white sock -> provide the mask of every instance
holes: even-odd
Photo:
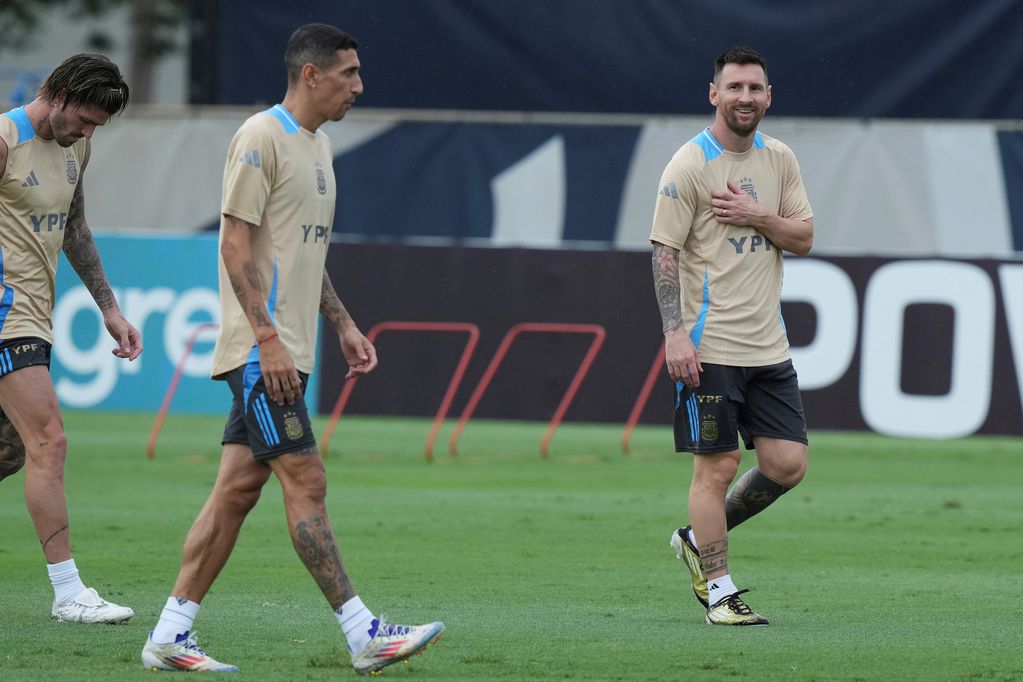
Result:
[[[171,596],[168,599],[157,624],[151,634],[151,638],[154,643],[161,644],[173,643],[181,635],[190,630],[200,608],[200,604],[181,598]]]
[[[337,619],[346,638],[351,653],[356,654],[362,651],[372,638],[375,633],[378,621],[373,614],[363,603],[360,597],[355,596],[343,604],[335,613]]]
[[[48,574],[55,593],[55,602],[66,602],[71,600],[86,588],[80,577],[73,558],[63,562],[47,565]]]
[[[711,606],[715,605],[720,600],[738,591],[729,574],[724,575],[713,579],[708,579],[709,597],[708,601]]]
[[[691,526],[687,532],[688,537],[693,546],[693,547],[697,547],[695,535]]]

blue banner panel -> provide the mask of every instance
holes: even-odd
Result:
[[[352,33],[359,41],[366,91],[359,104],[370,107],[665,114],[703,114],[710,111],[707,96],[714,58],[730,45],[750,44],[767,56],[774,92],[773,114],[791,116],[1019,119],[1023,114],[1023,92],[1016,85],[1023,61],[1023,4],[1014,0],[837,0],[830,2],[739,0],[723,3],[700,0],[338,0],[330,1],[221,0],[215,29],[192,46],[195,61],[212,51],[215,90],[194,103],[250,104],[277,102],[287,88],[282,56],[291,31],[308,22],[330,22]]]
[[[582,126],[410,123],[397,126],[334,160],[340,195],[333,231],[344,234],[368,234],[384,238],[441,237],[452,239],[490,239],[493,235],[495,194],[501,201],[500,179],[521,168],[526,177],[515,185],[519,192],[507,198],[507,203],[535,202],[556,195],[564,213],[548,218],[553,224],[550,239],[614,243],[625,178],[640,130],[638,126]],[[527,222],[531,211],[523,205],[515,213]],[[551,154],[534,157],[534,153],[550,144]]]
[[[219,323],[219,300],[217,290],[217,235],[203,235],[185,238],[121,237],[97,236],[96,241],[107,275],[125,317],[141,330],[145,351],[136,361],[128,362],[110,354],[116,345],[103,326],[102,318],[91,296],[63,257],[58,268],[51,374],[61,403],[65,407],[153,411],[158,409],[189,339],[199,324]],[[231,395],[225,383],[209,379],[215,333],[200,336],[188,360],[173,403],[174,411],[197,413],[227,413]]]

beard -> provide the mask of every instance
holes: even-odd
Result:
[[[737,135],[744,137],[748,137],[754,133],[763,117],[764,111],[755,113],[753,120],[748,124],[741,124],[733,112],[727,112],[723,118],[730,131]]]

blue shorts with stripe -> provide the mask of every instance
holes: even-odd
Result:
[[[754,449],[753,437],[760,436],[807,443],[805,419],[796,373],[790,359],[782,363],[759,367],[744,367],[702,363],[701,385],[693,390],[678,381],[673,388],[674,409],[674,432],[676,451],[703,454],[738,450],[738,436],[742,436],[746,449]]]
[[[317,446],[304,398],[309,375],[299,372],[303,394],[292,404],[279,405],[267,397],[264,380],[258,362],[254,361],[228,372],[225,377],[234,397],[232,408],[225,426],[222,444],[240,444],[249,446],[255,459],[260,461]]]

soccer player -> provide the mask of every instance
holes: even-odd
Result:
[[[55,595],[51,615],[57,620],[82,623],[123,621],[134,615],[132,609],[107,602],[82,582],[71,549],[68,513],[63,481],[67,446],[59,404],[49,372],[57,259],[61,249],[101,310],[105,327],[117,343],[114,356],[134,360],[143,351],[139,332],[123,317],[106,277],[85,216],[84,174],[89,160],[93,133],[126,107],[130,93],[116,65],[100,54],[77,54],[64,61],[45,79],[34,101],[0,115],[0,376],[0,479],[25,468],[24,497],[44,554]]]
[[[746,606],[729,572],[727,531],[760,512],[803,479],[807,461],[807,440],[801,399],[780,309],[783,251],[805,256],[811,249],[813,236],[812,214],[794,154],[786,145],[756,130],[772,101],[764,57],[748,47],[732,47],[717,58],[708,98],[716,110],[713,124],[678,149],[663,173],[651,231],[653,276],[663,325],[667,371],[674,381],[674,430],[676,451],[695,454],[688,504],[691,525],[674,532],[669,543],[690,570],[694,593],[706,611],[706,623],[726,625],[767,625],[768,620]],[[748,449],[756,449],[757,463],[728,490],[739,467],[738,434]]]
[[[293,32],[284,54],[289,83],[283,102],[244,121],[231,143],[224,171],[219,269],[222,324],[214,355],[213,378],[226,381],[235,399],[224,431],[221,464],[214,487],[185,541],[182,565],[170,597],[141,654],[143,666],[155,670],[237,671],[237,666],[219,663],[199,648],[191,631],[200,604],[229,557],[245,519],[272,473],[282,486],[288,524],[295,549],[329,603],[346,638],[354,669],[369,674],[416,654],[438,638],[445,627],[439,622],[416,626],[385,624],[364,605],[347,575],[325,507],[326,479],[303,396],[314,364],[318,309],[333,327],[349,367],[348,378],[367,374],[377,366],[376,350],[357,327],[336,294],[324,266],[336,204],[331,143],[319,127],[327,121],[340,121],[363,91],[356,40],[333,26],[309,23]]]

